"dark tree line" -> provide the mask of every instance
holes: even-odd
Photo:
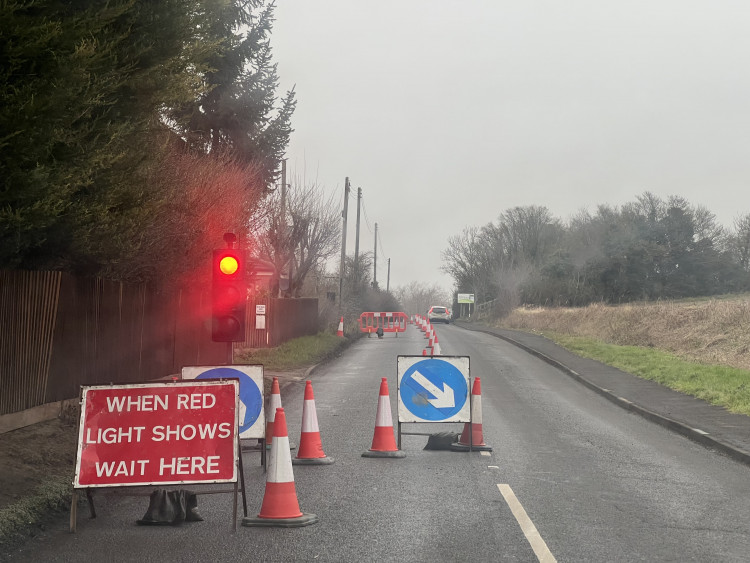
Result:
[[[621,207],[601,205],[594,212],[582,211],[565,223],[554,217],[546,208],[537,206],[517,207],[502,213],[497,221],[481,227],[467,227],[462,234],[450,238],[448,248],[443,251],[444,270],[453,277],[457,291],[475,293],[477,303],[498,299],[502,311],[520,303],[577,306],[599,301],[610,303],[713,295],[750,290],[750,213],[736,220],[731,231],[718,224],[714,215],[703,207],[691,205],[685,198],[671,196],[665,200],[647,192]]]
[[[162,271],[188,273],[228,231],[243,232],[250,216],[271,186],[290,135],[290,119],[295,106],[293,91],[278,99],[276,69],[271,59],[270,42],[273,3],[266,0],[116,0],[101,2],[94,0],[11,0],[0,3],[0,268],[57,269],[134,281],[158,279]]]

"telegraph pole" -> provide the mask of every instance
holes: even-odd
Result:
[[[378,225],[376,222],[374,225],[374,237],[375,241],[374,246],[374,254],[373,275],[373,287],[377,289],[377,249],[378,229]]]
[[[360,187],[358,188],[357,211],[356,228],[355,249],[355,255],[354,259],[355,267],[356,269],[358,266],[359,243],[360,233],[360,211],[362,196],[362,188]]]
[[[391,260],[392,259],[388,258],[388,262],[387,279],[387,283],[386,292],[389,292],[390,276],[390,268]]]
[[[345,270],[346,243],[348,203],[350,189],[349,178],[345,177],[345,186],[344,203],[342,215],[343,220],[342,229],[342,246],[341,251],[339,295],[339,314],[341,315],[343,307],[343,285]]]

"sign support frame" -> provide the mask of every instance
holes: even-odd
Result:
[[[213,489],[197,491],[195,495],[210,494],[233,494],[233,516],[232,529],[236,534],[237,526],[238,495],[241,491],[244,517],[248,516],[247,501],[239,427],[238,426],[235,438],[237,458],[235,462],[238,472],[238,478],[234,481],[232,489]],[[101,488],[114,490],[129,489],[128,485],[98,487],[97,486],[77,487],[73,486],[69,519],[69,533],[77,533],[77,508],[79,496],[79,489],[85,490],[91,519],[97,518],[92,491]],[[85,386],[81,385],[79,389],[79,409],[83,408],[83,390]],[[79,441],[82,416],[79,416],[76,430]],[[130,493],[130,496],[150,496],[151,493]],[[233,381],[227,378],[214,380],[218,382]],[[193,486],[200,487],[209,484],[192,483]],[[177,381],[165,381],[165,386]]]
[[[397,449],[402,450],[402,435],[432,436],[432,433],[420,432],[407,432],[402,430],[402,424],[438,424],[461,423],[461,421],[422,421],[402,422],[400,413],[397,413]],[[467,388],[468,394],[467,401],[469,404],[469,417],[468,421],[464,421],[464,424],[469,424],[470,431],[469,434],[469,452],[473,452],[473,431],[471,431],[473,423],[473,408],[472,410],[473,397],[470,391],[472,387],[473,379],[470,372],[470,356],[465,356],[468,361],[467,367],[468,371],[467,378]],[[397,356],[397,394],[399,394],[399,406],[400,404],[401,380],[402,378],[398,371],[399,370],[398,361],[399,356]],[[416,358],[425,359],[442,359],[461,356],[441,356],[430,355],[428,356],[415,356]]]

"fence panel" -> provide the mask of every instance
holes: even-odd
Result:
[[[0,414],[22,410],[44,403],[44,391],[47,385],[53,340],[53,328],[55,324],[61,276],[59,272],[0,271]]]
[[[98,384],[144,382],[179,373],[185,365],[223,365],[227,359],[227,344],[211,342],[211,306],[208,287],[183,290],[171,295],[160,294],[147,285],[132,285],[92,278],[81,278],[58,272],[0,271],[0,415],[16,412],[44,404],[77,397],[81,384]],[[261,347],[276,346],[292,338],[318,332],[318,299],[267,299],[248,301],[246,342],[235,343],[235,347]],[[256,305],[266,305],[266,329],[256,328]]]

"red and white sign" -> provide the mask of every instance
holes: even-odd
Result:
[[[200,381],[83,387],[77,459],[74,488],[187,483],[215,483],[236,482],[238,451],[238,408],[239,382],[235,380]]]

